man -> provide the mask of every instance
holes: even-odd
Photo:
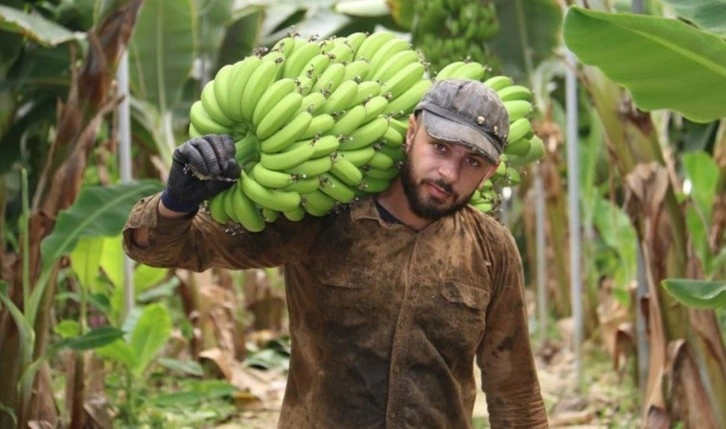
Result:
[[[435,83],[411,116],[406,139],[407,160],[400,176],[386,192],[363,200],[338,214],[295,222],[280,219],[261,232],[230,236],[206,214],[195,212],[200,203],[231,184],[226,181],[198,179],[184,171],[187,163],[206,176],[238,178],[240,173],[230,140],[215,135],[185,143],[177,150],[165,193],[141,201],[133,210],[124,233],[126,250],[132,258],[152,265],[201,271],[213,266],[235,269],[284,265],[292,347],[289,376],[279,424],[279,428],[453,428],[469,428],[476,394],[474,363],[481,368],[492,428],[539,428],[548,426],[528,336],[521,261],[510,233],[496,221],[466,204],[477,186],[494,173],[508,133],[508,116],[496,93],[477,81],[443,80]]]

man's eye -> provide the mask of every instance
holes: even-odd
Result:
[[[446,146],[440,143],[434,143],[434,147],[436,151],[442,152],[446,150]]]
[[[481,163],[478,159],[472,158],[468,158],[467,160],[468,164],[472,167],[478,167],[482,164]]]

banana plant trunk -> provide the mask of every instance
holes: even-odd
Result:
[[[88,34],[89,47],[87,56],[79,67],[72,67],[72,79],[67,99],[59,103],[57,115],[57,133],[49,149],[47,160],[34,193],[29,222],[29,247],[30,284],[34,284],[38,277],[41,264],[40,244],[43,239],[52,232],[57,214],[72,205],[80,191],[89,154],[95,145],[98,131],[106,116],[111,113],[119,100],[111,90],[116,66],[126,46],[143,0],[129,0],[121,2],[121,6],[109,13],[104,20]],[[49,377],[44,377],[48,369],[41,369],[30,404],[19,403],[17,384],[23,370],[18,364],[21,347],[17,328],[8,314],[7,309],[3,309],[0,320],[0,402],[16,412],[17,427],[28,427],[29,421],[44,420],[54,427],[58,425]],[[36,334],[33,359],[40,357],[46,349],[54,286],[46,289],[34,328]],[[25,308],[22,300],[23,282],[22,269],[23,261],[18,256],[11,273],[2,273],[10,285],[10,296],[19,308]],[[0,413],[0,427],[15,427],[12,417],[6,413]]]
[[[648,284],[647,319],[650,349],[649,372],[643,400],[643,414],[644,428],[668,428],[676,421],[682,421],[686,427],[701,428],[726,427],[726,352],[714,311],[686,309],[660,288],[661,281],[667,278],[702,278],[703,274],[688,247],[689,238],[685,222],[685,211],[676,200],[674,174],[661,149],[650,116],[638,111],[623,95],[621,89],[595,68],[584,67],[583,77],[605,128],[605,138],[611,163],[622,179],[627,197],[627,212],[636,230],[645,261]]]

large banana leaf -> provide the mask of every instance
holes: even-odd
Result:
[[[674,297],[686,306],[694,308],[726,308],[726,281],[706,281],[687,279],[667,279],[662,281],[662,286]]]
[[[726,0],[663,0],[667,3],[670,4],[681,17],[690,21],[704,29],[714,33],[722,37],[726,37]]]
[[[233,10],[233,0],[218,0],[214,1],[204,0],[195,0],[196,7],[198,11],[199,33],[199,54],[209,61],[209,64],[216,64],[225,32],[230,23]],[[216,69],[209,71],[215,73]]]
[[[77,35],[65,28],[36,14],[26,13],[21,10],[5,6],[0,4],[0,30],[21,34],[38,43],[45,46],[52,46],[67,42],[76,39]]]
[[[650,16],[596,12],[572,6],[566,13],[564,25],[565,42],[583,63],[598,67],[611,79],[629,89],[638,107],[644,110],[669,109],[679,112],[694,122],[708,122],[726,116],[726,104],[723,99],[726,92],[726,41],[714,35],[677,20]]]
[[[53,232],[41,242],[41,251],[44,266],[48,266],[64,254],[69,253],[81,237],[115,236],[120,233],[132,207],[140,198],[159,191],[162,187],[161,182],[150,180],[120,184],[104,187],[90,187],[83,190],[74,204],[67,210],[60,212]]]
[[[130,73],[136,96],[153,104],[162,112],[167,112],[179,102],[184,84],[192,68],[196,49],[196,18],[191,0],[146,0],[139,13],[132,38],[129,45]]]
[[[550,57],[559,44],[559,34],[561,30],[562,16],[562,11],[556,0],[495,0],[497,15],[500,24],[500,31],[496,38],[489,43],[501,60],[504,74],[511,75],[517,80],[528,79],[527,75],[533,72],[538,64]]]

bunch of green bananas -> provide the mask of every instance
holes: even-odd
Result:
[[[411,30],[413,45],[423,52],[433,71],[438,71],[451,62],[466,58],[470,58],[475,61],[491,65],[493,60],[486,50],[485,43],[499,33],[499,23],[493,0],[417,0],[413,2],[414,12]]]
[[[231,135],[235,141],[237,159],[243,167],[241,178],[233,187],[209,201],[210,215],[220,223],[234,222],[251,231],[259,231],[282,215],[291,220],[300,220],[306,214],[321,216],[364,195],[384,191],[398,174],[404,155],[402,147],[407,127],[407,117],[432,84],[421,56],[405,41],[388,32],[369,34],[359,33],[322,40],[302,38],[292,33],[268,51],[262,50],[234,64],[224,66],[203,89],[200,99],[191,106],[189,135],[193,137],[210,133]]]
[[[200,98],[190,109],[189,137],[211,134],[230,134],[235,141],[237,160],[243,168],[240,179],[230,188],[209,201],[208,210],[217,222],[238,224],[248,231],[261,231],[281,215],[293,221],[301,220],[305,215],[322,216],[363,196],[384,191],[398,174],[404,155],[403,147],[408,117],[432,84],[423,58],[409,43],[389,32],[377,32],[372,34],[358,33],[321,40],[302,38],[292,33],[269,50],[258,49],[255,54],[220,69],[214,78],[203,88]],[[496,76],[484,81],[503,96],[519,140],[536,141],[527,117],[531,112],[531,92],[503,76]],[[482,64],[472,61],[459,61],[447,65],[436,78],[454,77],[483,80],[486,69]],[[518,123],[530,126],[522,132]]]

